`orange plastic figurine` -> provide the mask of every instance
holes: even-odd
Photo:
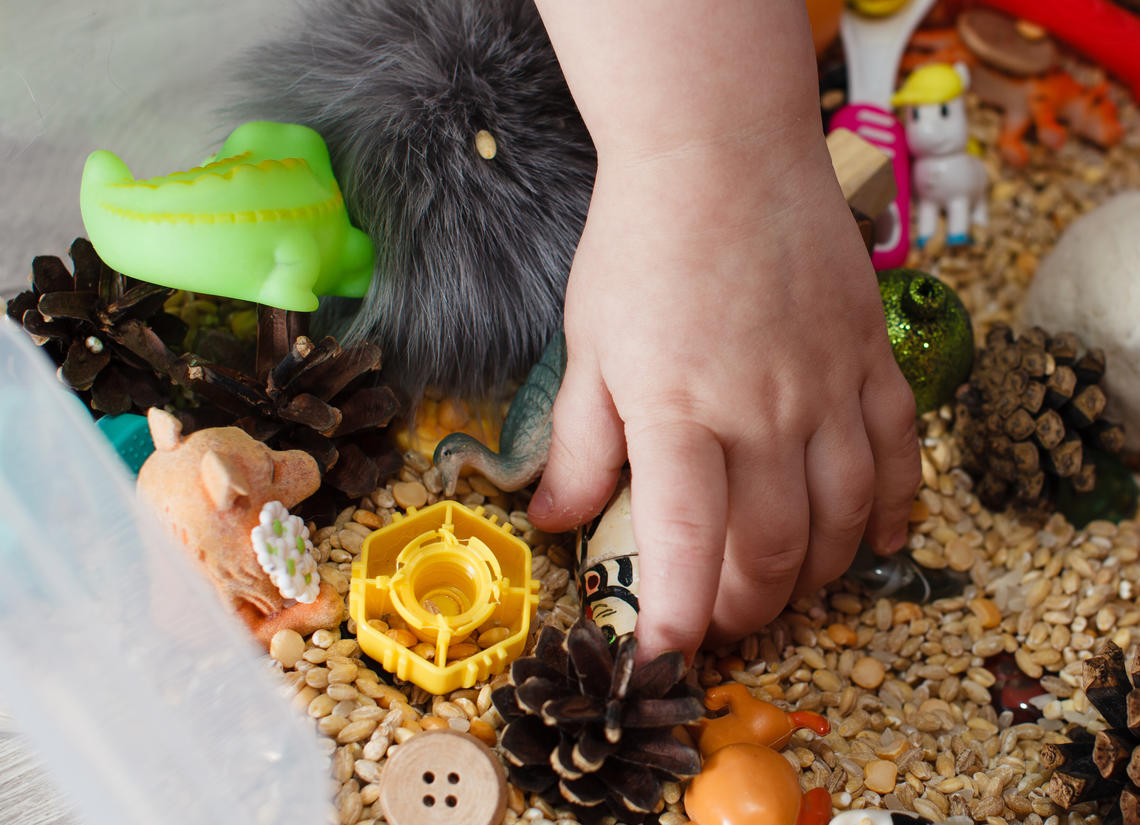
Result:
[[[1063,121],[1074,134],[1107,149],[1118,142],[1124,134],[1116,106],[1108,96],[1107,81],[1086,87],[1077,82],[1070,74],[1056,66],[1056,52],[1043,47],[1049,41],[1017,41],[1016,20],[1003,18],[997,12],[975,7],[959,18],[957,28],[920,31],[911,38],[909,51],[902,61],[904,69],[911,70],[930,63],[967,63],[971,72],[971,90],[984,103],[1002,110],[1003,120],[998,145],[1003,161],[1015,168],[1024,168],[1030,159],[1024,139],[1032,126],[1041,144],[1053,150],[1060,149],[1068,136]]]
[[[1123,137],[1123,128],[1118,118],[1116,106],[1108,96],[1107,81],[1085,88],[1065,71],[1056,70],[1043,77],[1019,81],[979,68],[974,77],[974,88],[980,99],[1003,110],[1004,114],[999,146],[1003,159],[1015,168],[1024,167],[1030,158],[1023,139],[1030,127],[1034,127],[1038,141],[1056,151],[1066,142],[1067,132],[1058,120],[1063,120],[1074,133],[1102,147],[1111,147]]]
[[[830,731],[829,721],[821,715],[806,711],[785,712],[770,703],[754,698],[743,684],[730,683],[712,688],[706,692],[705,704],[711,711],[729,707],[729,714],[704,722],[700,729],[698,745],[704,759],[702,771],[690,784],[685,795],[685,810],[695,825],[826,825],[831,816],[831,799],[826,789],[816,788],[804,795],[800,789],[798,773],[776,749],[786,745],[795,730],[808,728],[824,736]]]
[[[716,751],[729,745],[739,743],[760,744],[777,750],[784,748],[796,730],[807,728],[822,736],[830,732],[829,720],[819,714],[808,711],[785,712],[771,703],[754,698],[745,686],[739,683],[728,683],[708,689],[704,704],[713,711],[729,707],[729,713],[721,717],[705,721],[700,734],[699,747],[703,756],[707,757]]]
[[[314,576],[278,539],[287,536],[296,541],[279,514],[316,492],[322,479],[314,458],[299,450],[275,451],[236,427],[207,428],[183,437],[179,420],[158,407],[148,410],[149,428],[156,448],[139,469],[137,488],[140,499],[148,505],[172,539],[183,546],[210,579],[222,601],[231,607],[265,646],[279,629],[292,629],[305,636],[320,628],[335,627],[344,619],[344,601],[330,583],[312,580],[304,595],[304,576]],[[274,577],[259,556],[262,549],[295,567],[288,569],[288,578],[298,573],[303,580],[288,583]],[[251,539],[257,527],[270,528],[256,546]],[[277,505],[276,512],[263,519],[269,505]],[[266,548],[266,536],[275,547]]]
[[[817,788],[805,795],[800,790],[798,772],[778,751],[760,745],[736,743],[721,749],[705,760],[701,773],[691,783],[685,794],[685,809],[694,825],[826,825],[830,818],[832,800],[826,789]]]

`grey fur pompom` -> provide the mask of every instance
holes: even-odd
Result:
[[[449,392],[478,395],[527,370],[561,322],[566,278],[587,211],[596,163],[592,144],[572,99],[532,0],[321,0],[312,3],[290,34],[259,47],[237,72],[246,100],[231,109],[244,120],[265,119],[308,124],[326,139],[353,221],[373,238],[379,258],[370,291],[340,331],[346,343],[367,339],[382,346],[388,376],[415,397],[428,384]],[[482,129],[492,135],[498,152],[487,160],[476,149],[476,134]]]

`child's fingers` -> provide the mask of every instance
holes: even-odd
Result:
[[[690,659],[706,634],[713,608],[724,553],[727,488],[724,452],[713,432],[696,423],[678,421],[626,427],[632,476],[632,518],[640,559],[640,612],[638,620],[639,659],[646,660],[664,650],[679,649]]]
[[[540,528],[554,533],[572,529],[600,512],[613,491],[625,460],[625,449],[622,425],[608,392],[591,361],[589,367],[579,359],[570,359],[554,408],[552,437],[547,466],[529,508],[529,519]]]
[[[874,455],[876,479],[875,495],[865,534],[872,548],[881,553],[898,551],[905,542],[910,509],[921,478],[921,469],[915,420],[915,404],[913,395],[893,361],[869,378],[862,391],[862,405],[866,432]]]
[[[734,448],[728,454],[729,526],[725,563],[721,575],[709,641],[713,643],[732,641],[771,622],[783,609],[799,575],[808,540],[809,518],[803,446],[790,439],[771,439],[772,443]]]
[[[851,399],[850,409],[842,415],[830,417],[808,442],[805,459],[811,523],[810,541],[794,594],[803,596],[843,574],[854,556],[872,506],[876,482],[874,460],[857,399]]]

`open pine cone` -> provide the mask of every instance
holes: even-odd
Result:
[[[276,449],[302,449],[315,457],[328,484],[353,498],[369,494],[381,480],[399,469],[400,463],[381,430],[401,407],[392,389],[372,381],[380,366],[380,349],[369,343],[343,349],[331,337],[314,344],[309,338],[295,335],[294,323],[302,316],[262,307],[265,324],[259,323],[257,376],[237,369],[238,364],[217,365],[198,354],[179,355],[188,326],[162,309],[173,290],[124,277],[104,263],[88,240],[79,237],[71,246],[72,274],[56,256],[38,256],[33,262],[32,288],[9,301],[6,311],[57,363],[61,380],[78,394],[98,413],[146,412],[147,408],[168,404],[175,384],[190,392],[191,408],[181,410],[185,433],[208,426],[236,425]]]
[[[190,389],[200,401],[230,415],[229,422],[276,449],[301,449],[311,454],[318,462],[326,482],[353,498],[369,494],[378,485],[381,476],[399,469],[386,460],[391,449],[379,440],[379,433],[400,408],[392,389],[369,380],[380,367],[380,350],[369,342],[344,349],[330,336],[315,344],[303,335],[293,341],[291,349],[268,370],[264,380],[218,365],[205,363],[192,356],[182,357],[172,370],[176,380]]]
[[[186,331],[182,321],[162,311],[164,302],[173,290],[129,279],[104,264],[88,240],[79,237],[70,247],[73,273],[55,256],[37,256],[32,263],[32,288],[16,296],[7,304],[7,314],[22,325],[33,341],[45,351],[59,367],[59,377],[97,412],[113,414],[140,411],[167,402],[172,384],[166,372],[175,355],[164,342],[179,341]]]
[[[665,652],[639,669],[634,666],[637,642],[632,635],[620,637],[611,649],[595,624],[581,618],[566,634],[549,625],[540,632],[533,656],[514,661],[510,671],[510,684],[493,692],[494,705],[507,723],[501,741],[513,782],[521,789],[544,794],[556,787],[563,797],[591,818],[613,814],[622,822],[638,822],[661,804],[663,781],[696,775],[700,768],[699,752],[671,734],[675,726],[694,722],[705,714],[700,691],[680,682],[687,670],[681,652]]]
[[[1109,453],[1118,453],[1123,445],[1123,429],[1100,418],[1108,399],[1099,384],[1105,369],[1104,351],[1092,349],[1080,355],[1080,342],[1072,332],[1052,336],[1035,327],[1016,339],[1007,325],[996,325],[986,335],[986,345],[978,354],[968,383],[958,389],[955,426],[963,442],[963,467],[978,479],[977,495],[990,508],[1001,508],[1012,499],[1028,506],[1052,498],[1059,478],[1068,478],[1076,492],[1087,493],[1096,486],[1095,466],[1086,454],[1086,447],[1097,447]]]
[[[1130,678],[1125,666],[1124,653],[1115,643],[1107,642],[1097,655],[1087,660],[1084,666],[1084,690],[1089,701],[1103,716],[1110,728],[1094,733],[1077,728],[1070,744],[1043,746],[1040,757],[1043,766],[1055,770],[1045,791],[1055,803],[1066,810],[1082,802],[1097,800],[1114,800],[1113,808],[1106,822],[1123,821],[1124,825],[1140,825],[1140,690],[1133,686],[1140,683],[1140,662],[1134,661]]]

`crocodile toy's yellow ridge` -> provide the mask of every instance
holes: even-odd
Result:
[[[316,309],[318,294],[363,297],[371,278],[374,257],[370,239],[350,224],[325,145],[319,134],[303,126],[254,121],[236,129],[214,159],[192,169],[136,181],[125,163],[111,152],[95,151],[84,167],[80,201],[85,226],[95,248],[109,265],[131,277],[165,286],[254,301],[285,309],[307,311]]]
[[[206,173],[223,175],[239,164],[247,164],[251,162],[252,152],[246,151],[233,156],[212,160],[184,171],[171,173],[153,178],[115,184],[111,186],[134,187],[155,187],[168,183],[179,181],[191,182]]]
[[[151,212],[126,209],[104,201],[98,204],[112,214],[132,220],[143,221],[185,223],[250,223],[262,221],[293,221],[319,217],[324,214],[332,212],[343,205],[343,197],[338,194],[321,203],[307,206],[284,209],[266,209],[232,212]]]

